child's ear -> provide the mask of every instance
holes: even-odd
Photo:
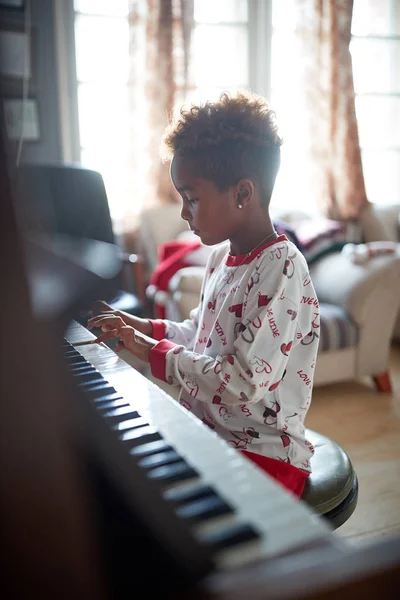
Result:
[[[247,179],[242,179],[237,183],[236,190],[237,198],[236,196],[237,204],[238,208],[244,208],[252,198],[254,194],[254,185],[252,181]]]

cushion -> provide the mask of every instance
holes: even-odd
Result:
[[[325,514],[340,505],[348,496],[352,490],[354,478],[354,470],[348,455],[338,444],[326,437],[311,430],[306,430],[306,438],[311,442],[315,449],[315,453],[311,460],[312,473],[306,481],[305,489],[301,498],[304,501],[318,514]]]
[[[358,343],[358,328],[349,315],[339,306],[326,303],[320,303],[320,337],[319,352],[332,351],[346,348],[354,346]]]
[[[320,257],[329,252],[341,250],[346,241],[346,225],[342,222],[335,221],[321,217],[321,218],[306,219],[293,223],[292,226],[301,245],[302,251],[309,265]]]
[[[346,222],[336,221],[322,217],[293,219],[289,222],[281,219],[274,220],[274,224],[275,228],[279,234],[285,234],[289,240],[293,242],[304,256],[309,266],[326,254],[341,250],[346,243],[359,243],[362,238],[360,225],[352,221]]]

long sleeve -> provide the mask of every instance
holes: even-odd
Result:
[[[308,288],[310,302],[304,302],[304,274],[308,272],[299,257],[295,266],[295,253],[290,254],[290,250],[279,260],[266,253],[250,275],[244,300],[241,304],[230,306],[224,314],[219,314],[209,340],[210,345],[218,343],[235,328],[236,334],[231,350],[225,354],[221,353],[215,356],[197,353],[187,349],[186,344],[174,344],[175,340],[164,341],[152,351],[151,363],[153,375],[172,384],[178,384],[193,398],[207,403],[233,405],[253,404],[275,391],[284,378],[290,354],[312,330],[312,321],[318,321],[318,304],[311,282]],[[264,271],[264,277],[259,276]]]
[[[182,322],[176,322],[165,319],[150,319],[153,329],[152,337],[157,340],[161,340],[165,339],[173,341],[176,344],[182,344],[188,349],[193,348],[193,344],[198,326],[198,317],[200,309],[200,305],[199,305],[190,312],[190,316]]]

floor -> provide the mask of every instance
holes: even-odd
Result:
[[[393,389],[393,394],[382,394],[375,391],[372,381],[368,378],[359,382],[351,382],[318,387],[314,389],[313,399],[306,421],[306,426],[332,438],[342,446],[350,456],[359,479],[359,496],[356,510],[351,517],[337,532],[351,542],[368,542],[383,536],[400,535],[400,346],[394,346],[391,353],[390,366]],[[129,362],[133,355],[126,354],[123,358]],[[167,393],[171,393],[171,387],[162,385]]]
[[[357,508],[349,520],[337,530],[339,534],[352,541],[368,541],[386,535],[400,535],[400,346],[392,347],[390,366],[393,388],[393,394],[381,394],[375,391],[372,383],[368,378],[359,383],[337,384],[315,388],[311,407],[307,416],[306,426],[330,437],[340,444],[350,456],[359,479],[359,496]]]

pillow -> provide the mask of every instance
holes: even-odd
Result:
[[[306,219],[291,223],[299,244],[298,247],[302,252],[308,264],[311,264],[324,255],[331,252],[340,251],[347,242],[355,240],[349,238],[347,225],[343,222],[336,221],[322,217]]]
[[[293,227],[286,221],[278,219],[273,220],[273,225],[276,231],[280,235],[287,235],[285,236],[303,252],[302,246],[299,240]]]

